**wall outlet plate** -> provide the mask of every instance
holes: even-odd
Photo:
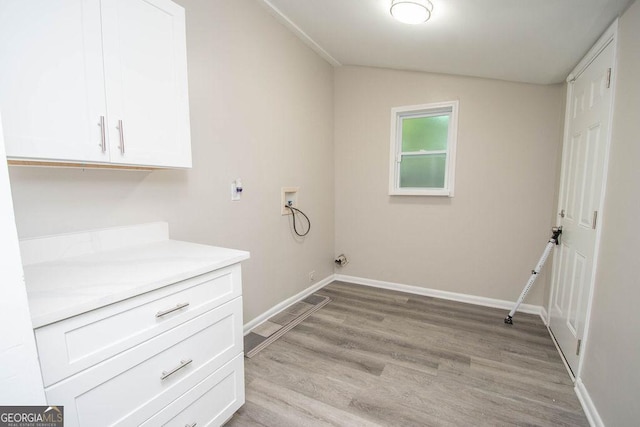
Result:
[[[241,198],[241,192],[238,192],[237,189],[235,181],[231,183],[231,200],[234,201],[239,201]]]
[[[291,215],[291,210],[284,206],[288,206],[297,207],[298,205],[298,195],[299,187],[282,187],[281,192],[281,215]]]

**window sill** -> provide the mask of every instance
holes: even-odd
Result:
[[[453,197],[453,192],[447,189],[422,189],[410,188],[408,189],[396,189],[390,190],[389,195],[392,196],[432,196],[449,197]]]

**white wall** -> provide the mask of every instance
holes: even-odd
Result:
[[[640,211],[640,80],[640,3],[635,2],[619,20],[618,46],[619,52],[615,97],[610,161],[602,229],[602,237],[589,334],[582,373],[582,380],[605,425],[610,426],[636,426],[640,421],[640,406],[637,401],[640,394],[640,316],[637,311],[640,300],[640,276],[638,272],[638,262],[640,251],[640,234],[638,226]]]
[[[24,282],[9,181],[7,170],[1,118],[0,119],[0,237],[0,307],[0,405],[41,405],[45,403],[44,391],[36,353],[36,349]]]
[[[243,264],[245,322],[309,286],[308,273],[314,269],[317,280],[333,274],[334,224],[333,169],[333,69],[280,24],[255,0],[212,1],[178,0],[186,9],[193,162],[193,169],[188,171],[131,172],[100,170],[10,168],[19,236],[26,237],[163,220],[168,220],[172,238],[248,250],[253,258]],[[290,230],[289,217],[280,216],[280,190],[281,186],[300,186],[299,204],[313,222],[312,232],[304,241],[295,241]],[[237,177],[242,178],[245,190],[240,202],[230,202],[230,184]]]
[[[336,250],[347,254],[351,262],[339,272],[348,275],[505,300],[515,301],[544,248],[555,220],[552,213],[556,197],[556,177],[562,137],[563,90],[561,85],[546,86],[512,83],[483,79],[357,67],[341,67],[335,74]],[[390,120],[391,107],[459,99],[459,118],[455,198],[388,196]],[[527,298],[527,303],[543,305],[543,289],[550,266],[544,270],[537,285]]]

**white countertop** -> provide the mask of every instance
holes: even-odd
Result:
[[[240,262],[249,258],[249,252],[166,239],[144,243],[137,242],[132,245],[24,265],[25,280],[32,320],[34,329],[52,323],[199,275]]]

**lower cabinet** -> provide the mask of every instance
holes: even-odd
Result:
[[[205,312],[194,310],[192,315],[176,309],[176,316],[183,316],[181,322],[174,327],[139,343],[90,367],[47,386],[45,390],[48,404],[64,406],[65,426],[150,426],[175,425],[217,426],[229,419],[238,408],[244,404],[244,388],[242,296],[235,297]],[[65,322],[69,322],[69,334],[78,323],[77,317],[89,316],[95,324],[95,312],[90,312],[43,328],[65,329]],[[38,342],[39,347],[53,346],[52,340]],[[108,312],[116,312],[119,304],[130,306],[132,301],[123,301]],[[42,360],[43,376],[50,365]],[[64,346],[64,342],[57,342],[58,349]],[[48,354],[52,351],[41,351],[41,356]],[[148,294],[136,298],[149,299]],[[36,332],[36,337],[48,335]]]

